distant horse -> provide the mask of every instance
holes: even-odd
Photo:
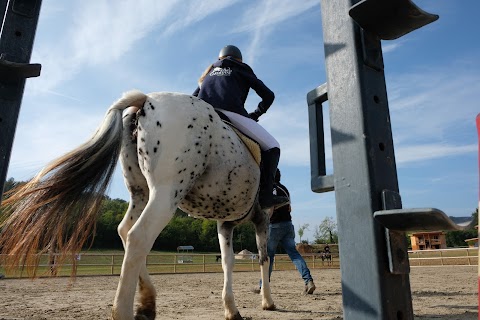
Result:
[[[320,250],[320,256],[322,260],[322,265],[324,265],[324,262],[327,261],[327,265],[330,266],[332,265],[332,255],[330,249],[330,248],[327,244],[321,252]]]
[[[324,265],[324,262],[327,261],[327,265],[330,266],[332,265],[332,256],[330,252],[324,252],[322,251],[320,255],[320,256],[322,260],[322,265]]]
[[[100,206],[119,157],[121,162],[125,182],[131,197],[128,209],[117,230],[126,249],[120,278],[112,309],[112,318],[116,320],[154,319],[156,315],[156,293],[146,267],[146,257],[158,235],[171,219],[177,207],[195,217],[217,220],[217,224],[224,275],[223,300],[226,320],[242,319],[235,303],[232,288],[232,277],[234,258],[232,237],[234,226],[245,221],[254,221],[262,282],[262,308],[268,310],[275,309],[269,286],[267,245],[269,210],[261,210],[258,204],[259,168],[253,157],[234,131],[224,123],[209,104],[195,97],[174,93],[153,93],[146,95],[135,90],[127,93],[110,107],[101,126],[87,142],[49,164],[29,182],[12,193],[2,206],[0,243],[1,253],[8,255],[7,263],[9,267],[26,266],[35,277],[40,253],[47,253],[54,244],[58,261],[73,260],[87,240],[91,240]],[[134,299],[137,283],[139,288],[139,305],[134,316]]]

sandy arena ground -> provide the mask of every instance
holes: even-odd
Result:
[[[10,320],[27,319],[35,320],[68,319],[108,319],[118,280],[118,276],[106,277],[81,277],[70,287],[68,278],[61,278],[29,280],[0,280],[0,320]],[[274,271],[272,278],[272,292],[278,311],[262,311],[260,305],[260,296],[250,291],[256,285],[259,274],[255,272],[238,272],[234,274],[234,290],[239,310],[245,319],[257,320],[270,319],[280,320],[309,319],[342,319],[340,271],[336,269],[323,270],[315,269],[312,274],[318,288],[313,295],[301,296],[303,282],[296,271]],[[411,268],[411,282],[415,319],[478,319],[477,268],[472,266],[453,266],[449,267],[429,267]],[[223,319],[223,310],[221,296],[224,275],[220,273],[211,274],[190,274],[156,275],[152,277],[158,291],[157,302],[157,319],[189,319],[202,320]]]

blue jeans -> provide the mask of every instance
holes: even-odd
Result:
[[[268,254],[270,258],[269,275],[269,280],[272,273],[275,253],[279,243],[284,249],[287,253],[289,257],[296,267],[305,283],[306,285],[312,278],[310,272],[303,258],[297,250],[295,246],[295,232],[294,227],[291,221],[270,224],[269,229],[269,234],[270,232],[267,248]],[[261,279],[260,281],[260,288],[261,286]]]

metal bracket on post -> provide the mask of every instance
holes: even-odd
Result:
[[[311,172],[311,191],[319,193],[333,191],[334,189],[334,176],[326,174],[325,148],[322,104],[328,100],[327,87],[327,83],[324,83],[307,94],[307,99],[309,119],[310,152]]]
[[[382,191],[382,201],[384,210],[374,212],[374,217],[376,221],[383,225],[386,229],[387,252],[388,254],[390,272],[394,274],[408,274],[410,269],[407,252],[407,244],[405,236],[405,232],[411,231],[426,232],[430,231],[447,230],[457,231],[458,230],[465,230],[473,228],[477,222],[473,219],[468,222],[460,224],[455,224],[443,211],[433,208],[407,209],[402,209],[401,198],[399,193],[389,190]]]
[[[457,231],[473,229],[477,222],[473,219],[467,222],[459,224],[454,223],[443,211],[435,208],[416,208],[414,209],[399,209],[376,211],[374,214],[375,219],[387,228],[404,232],[413,231],[425,232],[442,230],[447,231]]]
[[[396,39],[406,34],[437,20],[440,16],[431,14],[421,9],[410,0],[362,0],[351,7],[349,14],[356,23],[365,30],[374,34],[383,40],[391,40]]]
[[[387,253],[389,261],[389,269],[392,274],[409,274],[410,270],[408,255],[408,247],[405,232],[393,229],[385,228],[385,232],[387,245]],[[401,197],[399,193],[391,190],[382,190],[382,203],[385,210],[402,208]]]
[[[20,81],[32,77],[39,77],[41,70],[41,64],[17,63],[6,60],[5,54],[0,54],[0,82],[6,83],[10,83]]]

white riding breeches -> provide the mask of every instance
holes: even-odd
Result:
[[[233,112],[222,110],[224,109],[217,109],[227,116],[235,127],[248,136],[258,142],[262,151],[265,151],[276,147],[280,149],[280,146],[277,140],[271,135],[260,125],[255,121],[250,118],[241,115]]]

